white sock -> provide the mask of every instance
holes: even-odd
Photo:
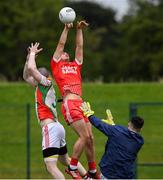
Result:
[[[71,170],[76,170],[77,168],[77,166],[71,165],[69,165]]]
[[[90,173],[96,173],[97,170],[96,169],[94,170],[89,170]]]

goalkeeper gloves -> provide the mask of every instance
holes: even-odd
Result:
[[[107,118],[106,119],[102,119],[102,121],[110,125],[115,125],[114,120],[113,122],[113,117],[111,112],[110,109],[108,109],[106,110]]]
[[[91,110],[90,103],[88,102],[83,102],[81,107],[80,107],[83,112],[83,114],[87,117],[88,117],[94,114],[94,112],[95,111]],[[114,120],[113,122],[113,117],[110,110],[108,109],[106,110],[107,118],[106,119],[102,119],[102,121],[110,125],[115,125]]]
[[[80,107],[83,112],[83,114],[87,117],[88,117],[94,114],[94,111],[91,110],[90,103],[88,102],[83,102],[81,107]]]

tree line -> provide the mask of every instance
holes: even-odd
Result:
[[[95,3],[94,1],[82,1],[48,0],[7,0],[9,1],[2,0],[0,3],[0,65],[1,69],[0,74],[0,80],[6,79],[4,80],[15,81],[22,80],[22,72],[26,57],[26,49],[31,42],[40,42],[40,46],[44,49],[37,59],[38,66],[45,66],[50,69],[50,60],[57,44],[60,35],[64,26],[58,19],[58,14],[60,9],[65,6],[71,6],[76,12],[77,16],[77,20],[85,19],[90,24],[89,28],[84,31],[84,62],[82,74],[85,81],[101,81],[105,82],[136,81],[159,81],[163,75],[163,13],[163,1],[159,0],[129,0],[130,7],[128,12],[121,21],[117,21],[115,17],[116,12],[112,9],[108,7],[107,8]],[[69,33],[65,49],[69,53],[71,58],[74,59],[75,41],[75,27]]]

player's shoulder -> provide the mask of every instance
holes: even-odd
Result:
[[[61,56],[59,57],[57,57],[53,56],[51,60],[51,63],[57,63],[62,62]]]
[[[128,128],[124,126],[120,125],[115,125],[113,126],[117,131],[122,132],[128,131]]]

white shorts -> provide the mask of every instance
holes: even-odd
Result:
[[[67,150],[65,138],[65,130],[63,126],[57,121],[57,122],[50,123],[44,126],[43,125],[42,132],[42,146],[43,156],[44,158],[49,157],[55,155],[63,155],[67,153]]]

